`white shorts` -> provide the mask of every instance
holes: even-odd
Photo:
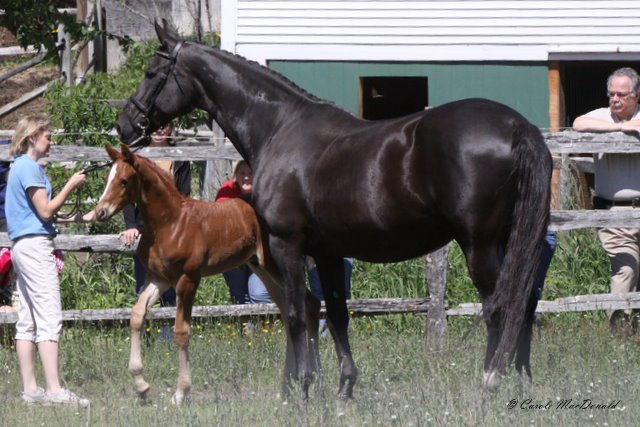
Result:
[[[54,255],[53,256],[54,246],[51,236],[38,235],[22,237],[12,245],[12,261],[17,277],[19,300],[18,319],[16,325],[16,339],[36,342],[47,341],[59,341],[62,324],[62,314],[59,282]]]

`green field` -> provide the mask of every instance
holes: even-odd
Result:
[[[143,405],[138,402],[126,369],[129,350],[128,328],[120,326],[106,328],[90,327],[65,329],[61,350],[61,369],[66,386],[92,399],[90,408],[23,406],[19,398],[21,388],[15,353],[7,348],[0,350],[0,368],[5,374],[0,385],[0,426],[115,426],[119,425],[196,426],[393,426],[459,425],[464,426],[599,425],[604,426],[637,425],[640,409],[636,396],[640,393],[640,378],[637,367],[640,359],[640,345],[635,341],[611,337],[606,322],[588,315],[546,316],[535,334],[532,362],[535,377],[532,384],[523,384],[515,374],[508,375],[497,394],[482,392],[480,388],[485,339],[484,327],[473,329],[470,319],[451,319],[449,348],[439,352],[428,352],[424,349],[421,317],[395,315],[395,319],[359,318],[352,321],[352,343],[360,374],[353,401],[344,404],[336,400],[337,378],[335,354],[330,340],[322,343],[321,350],[325,376],[313,386],[309,401],[302,401],[298,392],[285,401],[279,396],[284,344],[283,332],[279,321],[255,331],[252,337],[240,335],[238,324],[207,322],[194,325],[191,346],[193,385],[190,401],[179,408],[170,404],[177,377],[177,357],[173,344],[159,341],[154,328],[149,329],[143,355],[147,377],[153,388],[150,402]]]

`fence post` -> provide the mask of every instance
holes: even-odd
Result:
[[[566,152],[561,155],[561,165],[559,174],[560,176],[560,180],[559,187],[560,185],[559,209],[569,209],[571,204],[572,185],[573,181],[572,176],[569,156]]]
[[[226,181],[230,168],[231,162],[228,160],[221,159],[219,160],[209,160],[205,162],[205,166],[202,171],[201,182],[201,192],[203,200],[214,200],[217,190],[224,181]],[[215,145],[220,145],[224,144],[224,133],[217,123],[213,120],[212,125],[212,132],[213,130],[212,143]]]
[[[73,84],[73,69],[71,44],[71,40],[69,34],[67,33],[63,24],[59,24],[58,29],[58,43],[62,43],[64,44],[63,48],[60,53],[61,65],[61,71],[65,78],[65,85],[70,88]]]
[[[446,308],[445,295],[447,283],[448,253],[448,244],[441,248],[428,254],[425,258],[425,276],[430,297],[430,302],[427,314],[425,328],[425,338],[427,349],[431,351],[440,349],[446,346],[448,340]]]

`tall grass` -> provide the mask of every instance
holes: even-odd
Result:
[[[176,409],[169,402],[177,379],[177,356],[173,345],[157,340],[151,331],[143,351],[145,373],[153,388],[151,401],[143,406],[137,401],[126,367],[129,349],[128,329],[124,327],[102,328],[98,327],[66,328],[61,347],[61,368],[65,385],[93,400],[90,409],[36,406],[25,408],[19,400],[20,384],[15,355],[7,349],[0,350],[0,366],[5,374],[0,384],[0,420],[2,425],[47,426],[111,426],[115,425],[202,426],[216,425],[297,426],[419,426],[442,425],[466,426],[597,425],[636,425],[640,410],[636,397],[640,389],[640,376],[636,374],[640,348],[636,341],[624,341],[610,336],[606,324],[587,316],[571,314],[554,317],[536,332],[532,357],[535,378],[532,384],[522,383],[514,373],[506,377],[499,391],[493,394],[482,392],[480,388],[485,339],[484,329],[477,329],[463,340],[468,327],[453,324],[449,348],[439,352],[426,352],[423,343],[421,322],[397,322],[402,328],[390,326],[372,327],[365,318],[352,321],[352,345],[360,373],[353,401],[343,405],[334,395],[338,388],[337,363],[331,341],[321,342],[321,354],[324,370],[322,381],[315,381],[308,401],[303,401],[297,391],[286,401],[279,394],[284,354],[284,338],[280,322],[249,337],[235,333],[235,326],[222,322],[207,321],[194,325],[190,349],[193,375],[193,387],[190,402]],[[610,405],[620,400],[615,409],[570,409],[567,405],[581,405],[587,399],[594,404]],[[572,402],[560,407],[562,400]]]

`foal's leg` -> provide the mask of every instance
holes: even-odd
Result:
[[[149,283],[140,295],[132,310],[130,322],[131,334],[131,349],[128,369],[134,380],[134,384],[136,391],[141,399],[146,399],[150,388],[149,384],[143,379],[143,365],[141,355],[141,332],[148,309],[154,305],[158,300],[162,293],[155,284]]]
[[[179,369],[177,388],[172,398],[172,403],[177,404],[181,404],[184,399],[188,394],[190,390],[192,382],[188,351],[190,332],[190,326],[192,315],[192,309],[199,281],[193,281],[186,275],[182,275],[177,284],[176,289],[177,300],[176,301],[176,313],[174,333],[175,341],[178,347]]]
[[[355,365],[349,343],[348,332],[349,317],[346,302],[344,263],[342,257],[319,257],[315,258],[326,306],[328,326],[334,340],[340,371],[339,397],[343,399],[349,399],[353,397],[353,389],[357,376],[357,369]]]

